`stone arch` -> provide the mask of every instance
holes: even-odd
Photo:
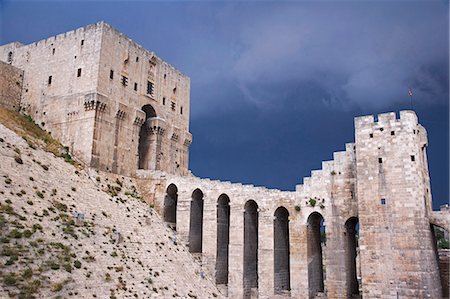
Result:
[[[230,201],[229,197],[225,194],[221,194],[218,199],[217,204],[217,238],[216,261],[216,284],[228,284],[229,256],[229,240],[230,218]]]
[[[278,207],[274,214],[274,294],[284,294],[290,291],[290,253],[289,230],[289,211],[284,207]]]
[[[244,298],[252,298],[257,295],[258,289],[258,205],[253,199],[246,202],[244,209],[244,271],[243,276]]]
[[[324,276],[322,247],[325,240],[325,231],[323,223],[324,219],[322,215],[318,212],[314,212],[309,215],[307,222],[307,252],[308,274],[308,280],[309,294],[310,298],[314,298],[318,293],[324,293]]]
[[[346,242],[346,278],[347,292],[348,298],[360,294],[359,290],[358,273],[358,264],[357,259],[359,255],[359,248],[358,244],[359,234],[359,221],[357,217],[351,217],[345,222]]]
[[[189,252],[194,253],[202,253],[202,248],[203,226],[203,201],[204,193],[199,189],[195,189],[192,194],[191,206],[190,213],[189,241]]]
[[[152,144],[154,144],[154,140],[152,140],[151,132],[148,127],[149,120],[157,116],[155,109],[149,104],[146,104],[140,109],[146,113],[145,121],[141,127],[139,134],[138,155],[139,158],[138,163],[138,169],[152,169],[150,165],[155,159],[152,149]]]
[[[177,209],[178,189],[176,185],[175,184],[170,184],[167,188],[166,190],[166,194],[164,200],[164,211],[163,209],[164,220],[172,229],[176,230],[176,215]]]

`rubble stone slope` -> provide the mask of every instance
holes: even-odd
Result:
[[[212,281],[177,239],[176,234],[168,228],[152,208],[142,200],[135,188],[132,179],[74,167],[62,159],[34,146],[0,124],[0,298],[57,298],[212,298],[221,297]]]

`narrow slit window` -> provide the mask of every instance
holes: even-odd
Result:
[[[134,83],[134,90],[137,91],[138,85],[137,83]]]
[[[85,45],[84,44],[84,40],[81,40],[81,46]]]
[[[128,84],[128,78],[126,76],[122,76],[122,77],[121,81],[123,86],[127,86]]]
[[[52,81],[52,76],[49,76],[48,79],[48,85],[51,85]]]
[[[413,155],[410,156],[412,162],[416,161],[415,160],[415,156]]]
[[[147,84],[147,94],[152,95],[153,95],[154,88],[154,84],[152,82],[148,81]]]
[[[56,54],[55,53],[55,48],[53,48],[52,51],[52,55]]]
[[[180,109],[180,113],[182,116],[183,112],[183,107],[181,105]]]
[[[163,97],[162,102],[163,105],[165,105],[166,99],[167,98]]]
[[[110,73],[109,78],[112,79],[114,78],[114,71],[112,70],[110,70]]]
[[[136,62],[139,62],[139,57],[136,57]]]
[[[81,77],[81,75],[82,69],[80,68],[78,68],[77,73],[77,77]]]

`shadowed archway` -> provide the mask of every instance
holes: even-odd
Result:
[[[244,271],[243,276],[244,294],[244,298],[250,298],[257,294],[258,286],[258,206],[256,202],[252,200],[246,202],[244,209]]]
[[[286,292],[290,291],[290,258],[289,225],[289,213],[287,209],[283,207],[278,207],[274,214],[274,294],[282,294]]]
[[[230,204],[229,206],[230,199],[225,193],[219,196],[217,204],[217,240],[216,263],[216,284],[221,284],[228,285],[229,253],[229,240],[230,218]]]
[[[357,269],[358,243],[359,230],[358,217],[352,217],[347,220],[345,224],[346,232],[346,272],[347,292],[348,296],[359,295],[359,286],[357,274],[358,273]]]
[[[141,127],[139,134],[138,156],[139,154],[138,167],[140,169],[151,169],[151,163],[157,158],[152,156],[151,148],[153,143],[152,136],[149,131],[147,126],[150,119],[157,116],[155,109],[151,105],[147,104],[140,109],[145,112],[146,116],[145,117],[145,121]]]
[[[202,248],[203,226],[203,192],[199,189],[195,189],[192,195],[190,214],[189,242],[189,252],[194,253],[202,253]]]
[[[314,212],[308,217],[307,226],[307,250],[308,272],[308,276],[309,294],[310,298],[314,298],[318,293],[324,293],[324,277],[323,264],[322,245],[322,241],[325,242],[325,230],[323,224],[324,220],[322,215],[318,212]]]
[[[164,201],[164,210],[163,214],[164,216],[164,220],[172,229],[176,230],[176,219],[177,205],[178,193],[177,195],[178,190],[175,184],[171,184],[167,187],[166,191],[166,195]]]

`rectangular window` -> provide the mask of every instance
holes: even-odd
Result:
[[[154,84],[152,82],[148,81],[147,84],[147,94],[152,95],[153,95],[154,88]]]
[[[139,57],[136,57],[136,62],[139,62]]]
[[[81,46],[85,45],[84,44],[84,40],[81,40]]]
[[[385,198],[381,198],[381,205],[385,205],[386,203],[386,202]]]
[[[82,69],[80,68],[78,68],[77,73],[77,77],[81,77],[81,73]]]
[[[134,90],[137,91],[138,85],[137,83],[134,83]]]
[[[378,158],[378,161],[381,165],[382,161],[382,158]]]
[[[391,131],[391,135],[394,136],[395,135],[395,131]]]
[[[370,136],[368,137],[373,138],[373,134],[372,133],[368,135]]]
[[[122,76],[122,77],[121,81],[123,86],[127,86],[128,84],[128,78],[126,76]]]
[[[413,155],[411,155],[411,161],[414,162],[415,160],[415,156]]]
[[[48,79],[48,85],[51,85],[52,81],[52,76],[49,76]]]
[[[112,79],[114,78],[114,71],[112,70],[110,70],[110,73],[109,78]]]

